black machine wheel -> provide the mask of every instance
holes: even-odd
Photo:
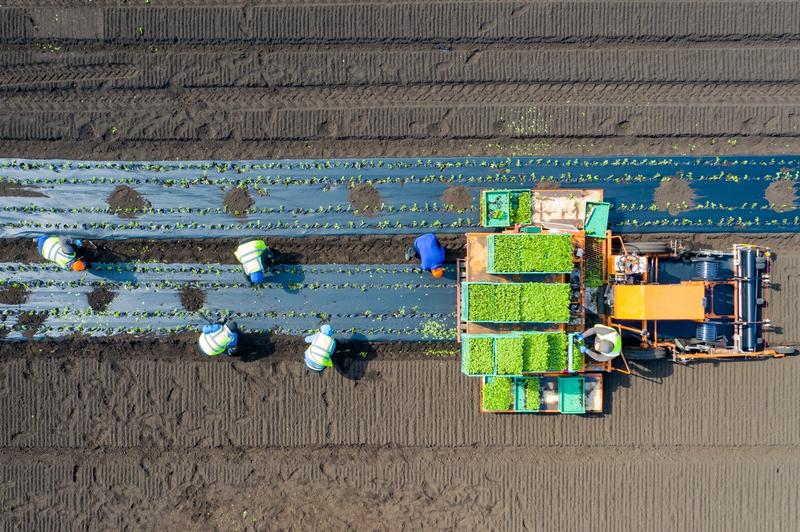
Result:
[[[657,242],[641,242],[625,243],[625,248],[628,253],[649,254],[669,253],[671,250],[668,242]]]
[[[666,349],[662,348],[648,348],[650,349],[628,347],[623,349],[624,356],[629,360],[634,360],[643,361],[664,359],[668,353]]]
[[[778,346],[772,348],[776,353],[786,355],[790,355],[795,354],[797,350],[796,349],[795,347],[787,346]]]

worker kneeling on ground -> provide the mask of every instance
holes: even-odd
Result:
[[[75,271],[82,271],[86,269],[88,265],[84,259],[78,257],[73,245],[79,248],[83,245],[82,240],[73,240],[69,238],[43,235],[36,239],[39,253],[47,260],[55,263],[64,269],[71,269]]]
[[[421,269],[425,271],[430,271],[433,276],[437,278],[442,277],[444,270],[443,266],[445,259],[445,250],[440,244],[436,236],[432,233],[427,233],[415,239],[413,245],[409,247],[405,256],[407,262],[413,258],[418,256],[421,260]]]
[[[273,255],[272,251],[268,248],[263,240],[253,239],[241,241],[234,253],[238,261],[242,264],[245,273],[249,281],[255,285],[264,283],[264,269],[263,258],[266,257],[271,259]]]
[[[593,359],[600,362],[604,362],[609,361],[621,354],[622,348],[622,341],[621,336],[616,329],[602,325],[597,325],[575,336],[577,340],[584,340],[595,335],[594,350],[589,349],[585,345],[580,348],[581,353],[587,354]]]
[[[322,373],[326,367],[330,367],[333,365],[331,357],[335,350],[336,346],[336,342],[332,335],[333,330],[331,325],[322,325],[319,332],[305,337],[305,342],[311,344],[305,351],[305,363],[307,368],[312,371]]]
[[[235,321],[229,321],[225,318],[219,322],[203,326],[202,332],[199,338],[199,348],[202,353],[207,356],[217,356],[222,354],[229,356],[235,353],[238,341],[238,327]]]

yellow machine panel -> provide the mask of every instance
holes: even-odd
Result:
[[[704,300],[705,290],[703,282],[686,282],[679,284],[651,285],[614,285],[614,302],[613,317],[619,320],[703,320],[705,316]]]

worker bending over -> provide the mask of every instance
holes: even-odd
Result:
[[[213,323],[203,326],[199,339],[199,349],[205,356],[217,356],[222,354],[229,356],[235,353],[238,341],[238,327],[235,321],[227,321],[226,317],[216,323]]]
[[[78,257],[73,244],[79,248],[82,246],[82,241],[63,237],[42,235],[36,239],[39,253],[47,260],[55,263],[63,269],[71,269],[75,271],[84,271],[87,267],[87,262],[82,258]]]
[[[430,272],[436,278],[443,276],[444,270],[443,266],[445,259],[445,250],[440,244],[436,236],[432,233],[428,233],[422,235],[415,239],[413,245],[409,247],[405,256],[407,262],[416,257],[421,258],[421,270]]]
[[[333,330],[331,326],[326,324],[321,326],[319,332],[305,337],[305,342],[311,344],[305,351],[305,361],[306,367],[310,370],[321,374],[325,368],[333,365],[331,357],[335,350],[336,346],[336,342],[332,335]]]
[[[262,284],[264,281],[264,269],[263,257],[272,258],[273,252],[268,248],[263,240],[253,239],[249,239],[241,242],[233,254],[241,264],[248,279],[254,285]]]
[[[600,362],[604,362],[609,361],[621,354],[622,348],[622,341],[621,336],[616,329],[602,325],[597,325],[575,336],[577,340],[585,340],[591,336],[595,336],[594,345],[594,350],[588,349],[585,345],[580,348],[581,353],[587,354],[593,359]]]

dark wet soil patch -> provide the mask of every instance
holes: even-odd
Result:
[[[472,195],[467,187],[463,186],[449,186],[442,195],[442,201],[446,207],[458,211],[462,211],[470,209],[472,205]]]
[[[3,286],[0,290],[0,304],[13,305],[19,305],[25,303],[28,297],[28,292],[22,285],[12,285],[8,286]]]
[[[354,187],[349,190],[348,199],[352,207],[354,215],[373,216],[381,209],[383,201],[380,194],[371,183],[366,183]]]
[[[14,330],[21,331],[25,337],[32,338],[36,333],[47,318],[47,313],[41,312],[35,312],[24,312],[19,315],[17,323],[14,327]]]
[[[101,285],[94,288],[87,296],[88,302],[91,308],[96,312],[100,312],[105,311],[108,306],[113,300],[115,298],[116,294],[105,286]]]
[[[275,254],[274,261],[279,264],[330,264],[334,263],[365,264],[404,263],[404,253],[418,235],[348,235],[344,236],[272,237],[266,236],[262,237]],[[93,240],[98,250],[90,256],[93,263],[109,263],[138,261],[176,263],[199,263],[238,264],[233,254],[239,240],[230,238],[212,238],[208,239],[158,239]],[[36,244],[27,239],[0,239],[0,262],[17,262],[40,263],[45,261],[38,253]],[[465,256],[465,237],[458,234],[440,234],[436,236],[447,252],[446,262],[451,263]]]
[[[226,195],[224,199],[224,207],[226,212],[231,215],[237,217],[247,217],[247,210],[254,205],[254,201],[246,188],[237,187],[230,190]]]
[[[659,210],[666,210],[673,216],[678,214],[683,211],[687,211],[693,209],[696,205],[695,201],[696,196],[689,183],[676,176],[662,182],[654,193],[654,202]]]
[[[107,199],[111,212],[117,215],[121,218],[134,219],[152,206],[145,198],[141,194],[132,188],[126,185],[120,185],[109,195]]]
[[[768,186],[765,192],[765,198],[769,203],[773,210],[780,213],[790,211],[797,208],[797,199],[795,182],[787,180],[780,180],[772,183]]]
[[[185,310],[192,312],[200,310],[204,305],[206,301],[206,294],[203,290],[190,286],[184,286],[180,292],[180,301]]]
[[[36,187],[24,188],[13,183],[5,182],[0,182],[0,197],[50,197],[33,189]]]

